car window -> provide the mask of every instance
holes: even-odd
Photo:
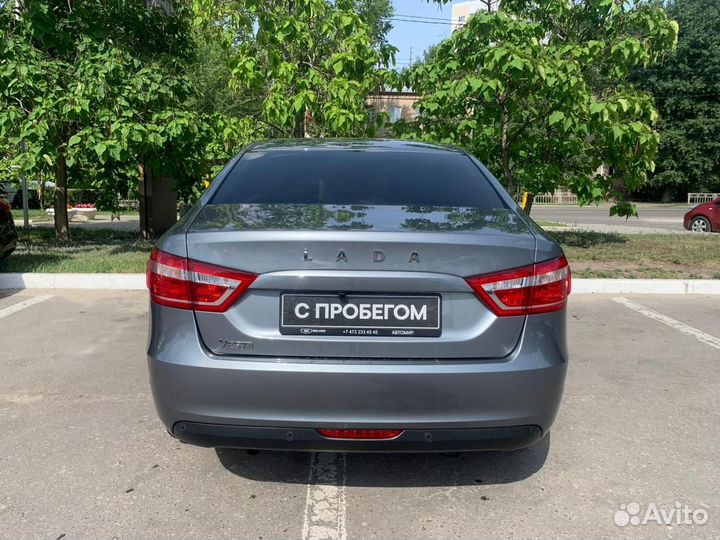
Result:
[[[210,204],[306,204],[423,206],[462,207],[490,209],[508,208],[493,187],[468,157],[460,152],[412,152],[292,149],[288,150],[254,151],[244,155],[219,187]]]

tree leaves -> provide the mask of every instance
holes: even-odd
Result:
[[[217,128],[220,123],[214,114],[192,111],[186,62],[192,43],[189,33],[190,13],[180,5],[173,14],[148,11],[144,2],[107,2],[88,0],[78,4],[71,14],[64,7],[49,9],[51,0],[39,0],[30,4],[17,20],[8,9],[0,8],[0,25],[4,38],[0,45],[0,104],[0,147],[12,157],[11,163],[31,177],[54,173],[56,156],[65,155],[74,187],[92,187],[112,201],[121,189],[125,194],[137,184],[138,163],[147,163],[163,174],[173,175],[179,182],[180,190],[187,193],[216,165],[214,160],[225,160],[249,139],[250,130],[243,131],[236,122],[231,134]]]
[[[548,124],[551,126],[559,122],[565,118],[565,115],[563,111],[555,111],[549,116],[548,120]]]
[[[661,136],[655,171],[650,177],[645,193],[657,196],[665,194],[684,201],[687,192],[720,192],[720,105],[717,82],[720,78],[720,42],[717,29],[720,24],[720,5],[713,0],[679,0],[668,5],[668,14],[678,21],[682,30],[678,38],[678,48],[674,54],[667,55],[663,62],[651,68],[637,70],[631,77],[638,87],[653,94],[658,111],[651,111],[647,121],[655,125]],[[677,35],[677,26],[673,24],[669,32]]]
[[[226,6],[226,12],[214,15],[222,21],[231,12],[247,11],[251,26],[258,31],[245,37],[244,43],[235,47],[231,61],[234,65],[232,83],[235,87],[258,90],[261,114],[273,136],[331,135],[354,136],[373,135],[376,127],[365,104],[366,97],[390,80],[391,75],[386,68],[396,49],[385,44],[379,29],[385,27],[383,21],[389,5],[386,0],[362,0],[338,2],[323,0],[280,1],[276,3],[259,3],[253,0],[240,0]],[[240,30],[237,26],[223,25],[228,35],[237,35]],[[361,12],[369,14],[374,26],[367,24],[356,10],[356,4]]]
[[[460,144],[483,160],[512,192],[528,190],[534,193],[551,192],[562,185],[575,191],[583,204],[610,198],[617,202],[616,211],[631,216],[633,208],[623,202],[627,194],[645,182],[657,151],[657,138],[650,127],[657,117],[650,98],[624,82],[633,67],[651,63],[672,49],[675,34],[673,24],[661,10],[638,5],[634,7],[611,0],[588,2],[506,0],[499,12],[472,15],[465,26],[435,48],[431,59],[405,72],[404,84],[421,94],[418,120],[402,127],[404,135],[432,141],[450,141]],[[603,165],[612,165],[615,171],[612,178],[598,172]]]
[[[119,176],[130,186],[138,162],[147,162],[160,171],[178,177],[182,194],[197,193],[197,186],[241,145],[258,136],[373,136],[386,118],[372,115],[365,103],[367,96],[391,85],[399,89],[411,87],[421,94],[418,123],[396,125],[401,136],[461,144],[479,156],[512,188],[543,192],[564,185],[575,190],[584,203],[610,197],[619,200],[619,212],[631,212],[622,202],[628,192],[642,186],[655,164],[658,140],[651,127],[659,120],[651,99],[627,83],[627,75],[666,56],[677,38],[678,26],[654,5],[600,0],[589,2],[505,0],[502,11],[473,15],[465,27],[437,46],[427,61],[399,75],[388,68],[396,50],[386,43],[388,0],[233,0],[225,2],[198,0],[180,4],[172,15],[147,11],[145,2],[78,2],[71,18],[60,0],[36,0],[20,22],[0,7],[0,24],[5,38],[0,45],[0,148],[16,148],[20,141],[27,142],[25,152],[12,151],[12,163],[33,174],[49,171],[58,152],[64,153],[75,178],[91,178],[90,184],[116,191]],[[715,179],[718,173],[702,159],[714,150],[695,151],[669,129],[674,161],[700,165],[705,174]],[[700,112],[688,128],[705,140],[719,140],[715,126]],[[617,170],[612,179],[596,173],[601,165],[611,165]],[[657,175],[676,170],[660,159]],[[670,108],[673,99],[663,99],[660,106]]]

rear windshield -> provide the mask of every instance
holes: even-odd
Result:
[[[453,152],[405,152],[300,149],[292,150],[252,151],[240,159],[214,195],[211,204],[304,204],[424,206],[439,207],[458,207],[491,209],[508,208],[498,194],[467,156]]]

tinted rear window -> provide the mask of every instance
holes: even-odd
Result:
[[[214,195],[211,204],[302,204],[423,206],[444,207],[465,207],[489,209],[507,208],[501,198],[469,158],[461,153],[447,152],[403,152],[300,149],[250,152],[240,159]]]

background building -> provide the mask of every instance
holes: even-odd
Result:
[[[366,101],[367,105],[377,112],[384,112],[388,114],[390,122],[394,123],[401,119],[409,122],[415,120],[417,113],[415,106],[419,99],[418,95],[412,92],[406,91],[399,92],[395,91],[383,91],[368,97]]]
[[[492,11],[497,10],[499,4],[499,0],[468,0],[466,1],[453,3],[452,8],[451,20],[452,30],[456,30],[464,25],[469,16],[479,11]]]

